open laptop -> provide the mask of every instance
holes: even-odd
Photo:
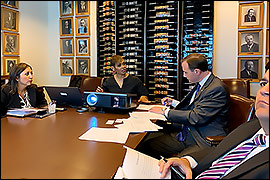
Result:
[[[50,86],[46,86],[44,87],[48,94],[51,100],[55,100],[56,102],[57,107],[66,106],[75,107],[77,108],[82,106],[83,105],[83,101],[81,93],[78,87],[58,87]]]

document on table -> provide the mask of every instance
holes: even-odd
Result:
[[[130,115],[130,117],[138,118],[139,120],[139,118],[146,119],[157,119],[167,121],[166,117],[163,115],[151,112],[131,112]]]
[[[130,179],[160,179],[160,175],[158,163],[160,161],[150,156],[144,154],[128,147],[124,146],[127,150],[122,167],[119,167],[119,168],[116,174],[115,179],[127,178]],[[170,169],[165,178],[166,179],[170,179],[171,177],[171,171]]]
[[[128,138],[129,132],[123,129],[113,128],[99,128],[93,127],[79,137],[79,139],[84,140],[89,140],[107,142],[111,142],[120,143],[124,144]]]
[[[153,105],[139,104],[139,106],[135,109],[142,110],[149,110],[153,107],[159,107],[164,108],[167,106],[161,105]]]

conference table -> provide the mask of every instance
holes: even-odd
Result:
[[[119,167],[123,162],[126,151],[123,144],[134,149],[144,137],[146,133],[138,133],[130,134],[125,144],[109,142],[102,142],[77,139],[92,127],[104,127],[113,128],[113,125],[106,125],[107,120],[129,118],[128,112],[120,113],[103,113],[92,111],[80,113],[76,112],[76,108],[67,108],[67,110],[62,112],[58,111],[55,113],[41,119],[28,117],[20,118],[9,116],[1,118],[1,179],[111,179]]]

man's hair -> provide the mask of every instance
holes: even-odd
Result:
[[[119,63],[124,60],[122,56],[118,55],[113,55],[111,59],[111,66],[115,66],[116,63]]]
[[[250,9],[248,9],[248,15],[252,9],[254,12],[254,9],[252,8]]]
[[[254,39],[254,35],[252,34],[247,34],[245,37],[245,41],[247,37],[252,36]]]
[[[247,67],[248,62],[252,62],[254,66],[254,62],[252,60],[248,60],[246,61],[245,62],[245,67]]]
[[[187,56],[183,59],[181,61],[182,64],[185,60],[188,64],[188,66],[191,71],[194,71],[195,69],[199,69],[204,72],[208,70],[208,63],[205,55],[203,54],[202,54],[195,53],[191,54]]]

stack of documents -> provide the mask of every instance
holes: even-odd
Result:
[[[20,108],[16,109],[11,109],[7,111],[7,115],[11,116],[22,117],[29,116],[37,113],[41,111],[46,111],[47,109],[30,108],[29,108]]]

